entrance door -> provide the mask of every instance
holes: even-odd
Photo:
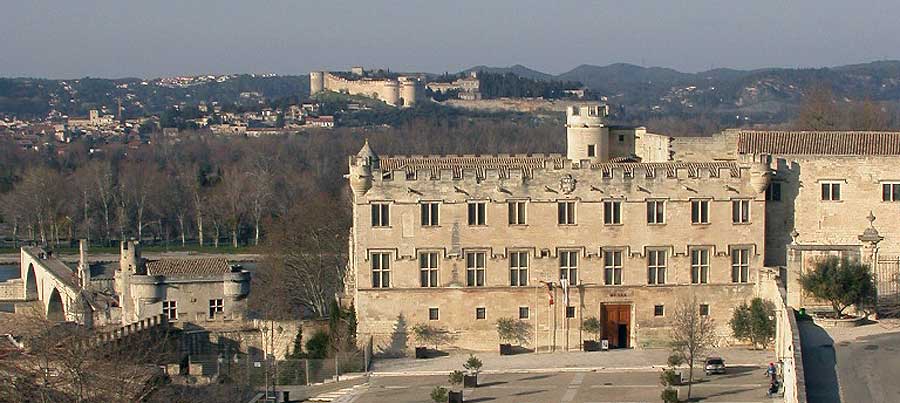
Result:
[[[629,348],[630,322],[630,317],[631,305],[603,305],[601,311],[601,315],[603,319],[603,337],[608,340],[611,348]]]

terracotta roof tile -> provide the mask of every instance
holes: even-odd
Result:
[[[199,277],[220,275],[231,271],[231,268],[226,259],[222,258],[208,258],[166,259],[146,261],[146,267],[149,275],[178,276],[195,276]]]
[[[757,154],[762,153],[792,155],[900,155],[900,132],[829,131],[738,131],[738,154]]]

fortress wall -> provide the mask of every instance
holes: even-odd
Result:
[[[338,92],[345,92],[354,95],[359,95],[376,98],[385,102],[391,105],[396,105],[400,97],[399,90],[399,82],[391,80],[347,80],[332,74],[326,73],[324,79],[324,88],[331,91]]]

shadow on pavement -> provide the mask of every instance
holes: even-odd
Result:
[[[491,382],[479,383],[478,387],[488,387],[498,385],[505,384],[508,382],[502,381],[495,381]]]
[[[824,329],[810,321],[801,321],[799,325],[802,346],[803,360],[808,401],[820,403],[840,403],[841,401],[836,370],[836,357],[833,340]]]
[[[481,397],[483,398],[470,399],[466,399],[465,402],[469,403],[484,402],[495,400],[495,398],[489,397]]]

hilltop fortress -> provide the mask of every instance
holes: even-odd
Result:
[[[353,67],[350,72],[334,72],[316,71],[310,72],[310,96],[325,91],[329,91],[369,97],[380,100],[391,106],[410,107],[420,100],[424,95],[424,89],[421,77],[414,75],[398,75],[380,70],[372,72],[365,71],[362,67]]]

